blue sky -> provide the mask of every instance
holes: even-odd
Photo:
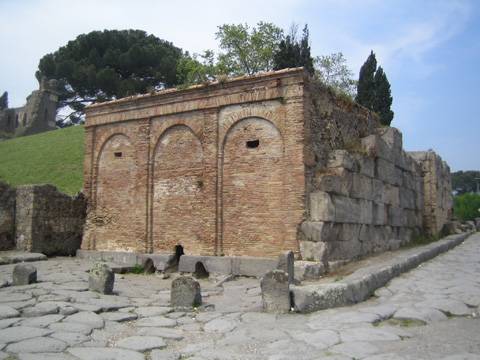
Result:
[[[217,26],[226,23],[247,23],[254,26],[260,20],[272,22],[287,30],[292,22],[310,25],[312,55],[323,55],[342,51],[355,75],[372,48],[377,55],[378,62],[385,70],[392,86],[395,116],[392,124],[403,132],[405,149],[410,150],[434,149],[449,163],[453,171],[475,169],[480,171],[480,98],[479,94],[480,76],[480,2],[475,0],[428,1],[392,0],[272,0],[254,1],[196,0],[186,1],[136,0],[72,1],[50,0],[0,0],[0,91],[8,90],[11,106],[21,106],[29,93],[37,87],[34,75],[39,59],[80,34],[94,30],[135,28],[142,29],[192,52],[200,52],[205,49],[216,49],[217,45],[214,34]]]

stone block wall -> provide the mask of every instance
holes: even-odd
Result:
[[[0,251],[11,250],[15,248],[15,200],[16,194],[15,189],[11,187],[7,184],[0,181]]]
[[[85,200],[82,195],[71,197],[60,192],[53,185],[28,185],[18,187],[16,192],[15,213],[15,219],[16,249],[26,251],[43,253],[47,255],[75,255],[76,250],[80,248],[86,211]]]
[[[425,231],[430,235],[437,235],[441,233],[444,225],[452,216],[453,201],[450,169],[447,163],[441,159],[439,155],[432,151],[424,152],[408,152],[417,162],[421,167],[423,179],[424,193],[424,198],[423,219],[425,227]]]
[[[419,166],[402,148],[402,138],[400,132],[393,128],[376,128],[374,133],[360,139],[357,147],[353,149],[339,149],[330,151],[327,158],[326,166],[318,167],[312,177],[311,192],[309,196],[309,220],[303,223],[301,227],[302,236],[301,247],[303,259],[329,262],[346,261],[372,253],[395,249],[411,240],[412,236],[420,234],[422,230],[423,184]]]

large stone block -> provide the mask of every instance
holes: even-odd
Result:
[[[384,189],[384,203],[392,206],[399,207],[400,205],[400,195],[399,188],[396,186],[385,184]]]
[[[349,196],[351,191],[352,185],[352,175],[349,171],[345,170],[340,175],[327,173],[317,174],[314,179],[316,189],[325,192],[338,194],[346,196]]]
[[[381,203],[373,202],[372,205],[372,224],[375,225],[386,225],[388,221],[387,210],[385,204]]]
[[[388,220],[390,225],[396,227],[401,227],[406,226],[407,221],[406,219],[406,215],[404,209],[397,207],[393,206],[389,206],[388,209],[388,213],[389,217]]]
[[[332,242],[327,244],[328,248],[328,261],[337,261],[342,260],[349,261],[353,259],[358,258],[362,253],[362,244],[358,239],[353,241],[342,241]]]
[[[375,175],[375,161],[372,157],[361,154],[355,153],[357,154],[353,154],[353,156],[356,161],[358,165],[358,172],[363,175],[373,178]]]
[[[376,131],[380,136],[383,141],[391,148],[398,152],[402,150],[403,146],[402,133],[397,129],[393,127],[381,127],[376,129]]]
[[[335,206],[330,195],[326,192],[318,191],[310,194],[310,219],[313,221],[335,221]]]
[[[315,242],[303,240],[304,241],[300,241],[300,249],[301,255],[303,260],[310,261],[325,261],[327,254],[327,243],[323,242]]]
[[[114,286],[115,275],[111,268],[105,263],[98,262],[90,269],[89,276],[89,290],[101,293],[102,294],[112,294]]]
[[[12,278],[13,278],[13,286],[22,285],[26,285],[34,283],[37,281],[37,270],[34,266],[29,264],[22,263],[16,265],[13,270]]]
[[[385,160],[389,162],[393,163],[394,159],[393,153],[391,148],[377,135],[373,134],[365,137],[361,139],[362,146],[367,155],[373,158],[377,157]]]
[[[393,184],[398,183],[397,178],[395,167],[393,163],[382,158],[377,158],[376,161],[376,174],[378,178],[379,179],[388,184]]]
[[[274,313],[286,313],[290,311],[291,307],[291,300],[289,286],[289,278],[288,274],[280,270],[274,270],[269,272],[262,277],[260,285],[261,285],[262,301],[264,311]]]
[[[334,241],[338,238],[340,230],[341,225],[331,222],[316,222],[306,221],[302,223],[300,228],[304,239],[308,241],[319,242],[325,242]]]
[[[399,188],[400,207],[402,208],[411,209],[415,209],[416,207],[415,195],[414,191],[406,188]]]
[[[357,224],[343,223],[344,224],[339,224],[339,226],[341,230],[340,235],[337,239],[331,241],[356,241],[359,239],[359,235],[360,229],[362,225],[361,224]]]
[[[171,286],[171,306],[175,308],[183,308],[187,309],[201,305],[202,301],[201,291],[199,282],[191,277],[185,276],[180,276],[172,281]]]
[[[334,150],[329,153],[327,163],[327,168],[344,168],[348,170],[353,171],[355,167],[355,160],[349,152],[345,150]]]
[[[373,196],[373,190],[372,179],[364,175],[353,173],[352,176],[352,187],[351,196],[354,198],[372,200]]]
[[[372,179],[372,200],[379,203],[385,203],[385,186],[383,182],[381,180],[377,179]]]

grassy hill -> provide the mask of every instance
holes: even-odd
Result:
[[[83,126],[75,126],[34,135],[16,138],[0,142],[0,179],[12,185],[37,184],[43,184],[48,183],[57,186],[60,190],[69,194],[74,194],[81,190],[83,183],[84,132]]]

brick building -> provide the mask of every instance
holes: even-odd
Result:
[[[423,230],[424,209],[423,180],[428,170],[402,150],[401,135],[397,130],[381,128],[375,115],[345,98],[338,97],[326,87],[309,79],[302,69],[289,69],[250,77],[244,77],[178,90],[174,89],[89,106],[86,111],[85,170],[84,191],[89,201],[87,223],[82,244],[82,250],[122,251],[142,253],[173,253],[178,245],[188,255],[276,257],[281,251],[291,250],[304,259],[325,262],[350,259],[377,251],[382,251],[408,241]],[[449,177],[445,176],[438,191],[448,191]],[[446,221],[448,209],[435,219],[437,225]],[[447,170],[447,166],[437,156],[435,166]],[[444,196],[445,208],[450,207],[448,196]]]

